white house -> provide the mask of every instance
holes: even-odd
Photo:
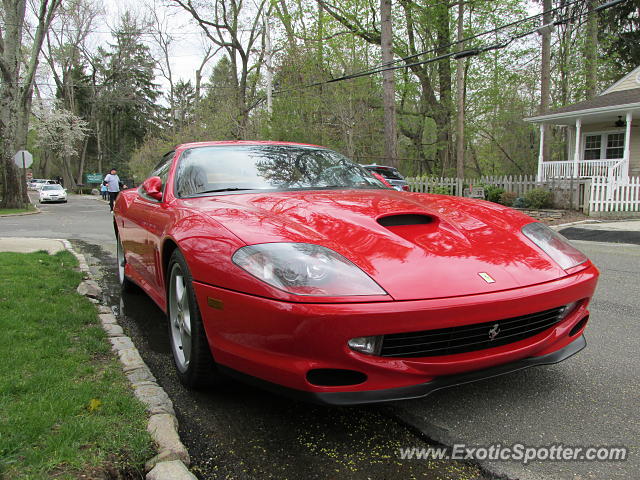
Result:
[[[616,181],[625,181],[631,176],[640,176],[640,65],[595,98],[557,109],[541,115],[524,119],[528,122],[539,124],[542,138],[545,124],[564,126],[568,129],[567,161],[543,161],[541,138],[540,153],[538,163],[538,182],[556,178],[588,178],[598,176],[608,177]]]

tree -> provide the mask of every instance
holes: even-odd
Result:
[[[456,106],[457,110],[456,114],[457,118],[456,123],[456,174],[457,178],[464,178],[464,152],[465,148],[464,137],[465,103],[465,73],[464,68],[465,62],[464,58],[458,58],[456,66]],[[464,48],[463,38],[464,34],[464,0],[458,0],[457,37],[458,47],[458,51],[462,51]]]
[[[252,81],[251,76],[252,72],[259,73],[265,49],[260,50],[257,59],[252,56],[256,47],[256,43],[261,40],[264,34],[262,18],[263,12],[267,4],[266,0],[260,0],[256,3],[252,18],[247,18],[246,6],[242,0],[215,0],[209,8],[202,8],[191,0],[172,0],[190,14],[211,42],[225,50],[230,63],[232,73],[230,86],[235,92],[235,127],[232,136],[237,139],[246,139],[249,116],[257,104],[256,93],[258,75],[254,76]]]
[[[0,75],[2,79],[0,86],[0,152],[3,169],[2,198],[0,205],[4,208],[24,208],[29,202],[26,191],[24,174],[13,164],[13,157],[16,151],[26,147],[35,75],[43,42],[61,0],[40,0],[36,5],[35,17],[36,27],[31,45],[25,49],[23,38],[25,28],[26,0],[3,0],[4,19],[4,31],[0,31]],[[21,72],[21,56],[26,53],[26,68]]]
[[[385,156],[389,164],[396,167],[398,166],[397,151],[397,139],[394,72],[391,70],[382,71],[383,83],[384,127],[385,149]],[[392,17],[392,0],[380,0],[381,43],[382,61],[383,66],[390,65],[393,61],[393,40]]]
[[[44,149],[61,159],[62,171],[64,184],[68,187],[73,180],[73,174],[70,159],[79,156],[83,144],[88,132],[88,123],[60,105],[55,105],[50,109],[46,108],[41,104],[36,104],[33,113],[36,120],[33,127],[36,132],[36,146]]]
[[[540,104],[539,113],[544,115],[549,109],[550,102],[551,68],[551,35],[553,28],[551,24],[552,20],[552,0],[543,0],[543,22],[544,26],[540,32],[542,38],[541,43],[540,68]],[[547,125],[542,125],[543,160],[549,160],[550,153],[549,142],[549,129]]]
[[[102,144],[110,162],[110,166],[126,171],[127,165],[133,151],[140,146],[148,133],[158,126],[158,107],[155,103],[159,95],[158,88],[154,81],[154,71],[156,63],[148,47],[141,40],[142,29],[129,12],[125,12],[120,20],[120,24],[114,32],[115,43],[109,45],[109,50],[99,49],[98,68],[98,82],[101,86],[96,100],[101,127],[100,133]]]

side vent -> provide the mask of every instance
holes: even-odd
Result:
[[[401,214],[397,215],[391,215],[379,218],[377,221],[379,224],[385,227],[403,226],[410,225],[423,225],[432,223],[434,221],[433,217],[427,215],[417,214]]]

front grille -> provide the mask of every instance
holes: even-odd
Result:
[[[559,307],[540,312],[496,321],[431,330],[384,335],[380,356],[388,357],[427,357],[449,355],[475,351],[513,343],[531,337],[552,327],[561,321],[564,307]]]

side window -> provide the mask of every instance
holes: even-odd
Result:
[[[173,151],[164,155],[162,159],[156,166],[153,171],[149,174],[148,178],[156,176],[160,177],[162,181],[162,185],[163,193],[165,188],[175,151],[174,153]],[[146,195],[141,186],[138,190],[140,195],[149,200],[158,201]]]

